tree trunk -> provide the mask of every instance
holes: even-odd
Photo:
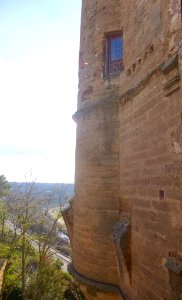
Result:
[[[2,219],[2,223],[1,236],[2,241],[4,239],[4,235],[5,221],[5,211],[3,211]]]
[[[26,250],[26,242],[25,231],[23,228],[22,241],[22,300],[26,299],[25,298],[25,281],[26,277],[25,270],[25,264],[26,254],[25,256]]]

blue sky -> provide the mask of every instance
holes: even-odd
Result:
[[[80,26],[81,0],[0,0],[0,101],[1,105],[0,128],[0,174],[4,174],[9,181],[22,181],[29,174],[41,182],[73,182],[74,178],[75,127],[71,117],[76,109],[77,98],[79,38]]]

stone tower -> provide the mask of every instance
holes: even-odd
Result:
[[[105,34],[108,32],[121,32],[121,12],[120,1],[116,0],[112,1],[99,1],[83,1],[82,14],[79,71],[79,82],[78,111],[74,116],[77,126],[76,167],[76,175],[75,179],[76,191],[76,198],[74,204],[74,229],[73,255],[74,267],[78,272],[91,281],[100,283],[108,291],[113,290],[117,293],[118,288],[114,285],[119,285],[119,279],[117,267],[116,255],[112,239],[113,226],[119,219],[119,145],[118,140],[119,130],[118,105],[110,105],[110,99],[118,98],[119,83],[118,76],[114,79],[115,86],[113,88],[108,80],[103,79],[104,75],[104,68]],[[103,299],[106,299],[104,294]]]
[[[155,0],[151,1],[141,0],[82,0],[82,10],[79,67],[79,87],[77,111],[73,117],[77,124],[76,162],[75,173],[75,197],[70,203],[70,207],[63,212],[71,240],[73,261],[68,270],[79,283],[88,300],[143,299],[160,299],[177,300],[182,298],[182,210],[181,206],[182,120],[182,92],[181,87],[182,59],[181,24],[181,0]]]

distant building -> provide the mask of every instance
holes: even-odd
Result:
[[[82,0],[82,10],[79,73],[78,109],[74,116],[77,127],[75,197],[64,214],[72,245],[73,259],[70,271],[81,286],[88,300],[100,299],[105,300],[125,299],[148,300],[182,300],[182,90],[181,86],[182,66],[182,43],[181,0],[130,0],[126,1],[116,0]]]

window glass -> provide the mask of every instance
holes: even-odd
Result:
[[[111,33],[108,33],[106,36],[106,42],[105,61],[105,77],[117,75],[121,73],[124,69],[123,60],[123,37],[122,32],[115,32]]]
[[[122,57],[122,38],[120,35],[119,37],[115,37],[111,38],[111,60],[115,60],[123,58]]]

